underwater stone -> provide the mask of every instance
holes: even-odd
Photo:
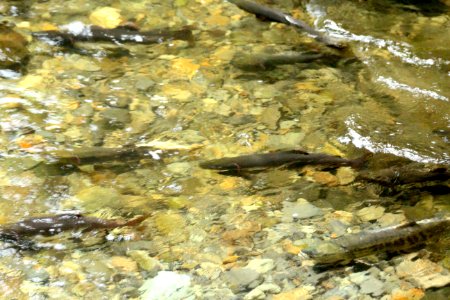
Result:
[[[189,299],[196,299],[190,286],[191,284],[191,280],[189,276],[176,273],[177,272],[164,271],[160,271],[157,276],[144,282],[144,284],[138,289],[143,292],[143,294],[140,299],[145,300],[154,300]]]
[[[255,282],[259,280],[261,274],[252,269],[246,268],[237,268],[229,271],[225,273],[225,280],[228,282],[229,286],[233,292],[239,292],[247,289],[247,287],[251,285]]]

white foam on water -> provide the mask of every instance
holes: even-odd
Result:
[[[124,34],[120,36],[122,41],[128,40],[129,41],[134,41],[139,43],[143,42],[143,36],[139,34]]]
[[[449,99],[448,98],[433,91],[417,88],[419,87],[412,87],[406,84],[404,84],[394,80],[394,79],[389,77],[379,76],[376,80],[379,82],[383,83],[389,87],[390,88],[396,90],[400,89],[401,90],[407,91],[411,93],[415,96],[424,96],[433,98],[439,100],[445,101],[449,101]]]
[[[69,24],[60,26],[61,29],[66,31],[71,34],[75,35],[92,36],[92,32],[90,26],[84,24],[83,22],[79,21],[75,21],[70,23]]]
[[[421,58],[413,54],[411,45],[404,42],[397,42],[390,40],[381,39],[366,35],[361,35],[355,34],[345,29],[339,24],[330,19],[326,19],[326,12],[319,9],[320,7],[308,4],[306,8],[308,12],[316,18],[315,25],[317,25],[320,19],[324,19],[324,28],[329,36],[350,41],[356,41],[367,44],[372,44],[379,48],[385,48],[394,56],[398,57],[404,62],[410,64],[427,67],[445,65],[450,65],[450,61],[439,58]]]
[[[450,163],[450,158],[447,154],[444,159],[437,159],[429,156],[423,155],[414,150],[406,148],[396,146],[392,144],[388,143],[377,142],[373,141],[371,137],[360,134],[357,130],[358,126],[352,117],[350,117],[344,122],[347,126],[348,130],[347,134],[345,136],[338,138],[339,142],[346,144],[351,143],[355,146],[359,148],[363,148],[368,150],[374,153],[381,153],[392,154],[399,157],[403,157],[415,161],[425,163]]]

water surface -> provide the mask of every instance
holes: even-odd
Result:
[[[365,207],[378,206],[395,215],[420,214],[414,210],[448,211],[448,194],[424,192],[405,193],[404,198],[382,193],[383,187],[358,183],[336,184],[328,180],[335,172],[277,169],[240,177],[227,176],[198,168],[198,161],[248,153],[297,148],[353,158],[369,151],[391,160],[406,159],[423,163],[449,165],[450,31],[449,7],[439,2],[430,7],[396,1],[268,1],[272,5],[293,13],[324,32],[349,43],[349,52],[336,61],[278,66],[270,70],[247,71],[237,68],[232,62],[240,55],[252,53],[275,53],[283,51],[335,51],[284,25],[261,22],[226,1],[52,1],[7,1],[0,5],[1,18],[16,24],[16,30],[29,38],[30,61],[20,71],[1,71],[0,88],[0,223],[16,222],[28,217],[72,211],[104,218],[128,218],[149,212],[152,216],[137,228],[119,228],[109,232],[69,233],[39,240],[44,250],[22,252],[7,247],[0,252],[0,291],[10,299],[99,298],[127,299],[139,296],[138,288],[161,268],[191,275],[197,287],[197,295],[209,295],[210,299],[229,296],[224,271],[243,266],[257,255],[281,256],[283,241],[307,241],[332,233],[323,229],[324,219],[320,216],[294,224],[288,207],[301,197],[321,209],[327,219],[337,210],[353,214]],[[95,9],[104,6],[116,8],[124,20],[133,20],[143,30],[163,27],[178,28],[191,25],[196,40],[193,46],[183,41],[173,41],[152,45],[135,45],[79,43],[73,48],[56,47],[31,39],[30,32],[53,29],[77,21],[92,23],[89,17]],[[137,159],[124,158],[80,165],[77,161],[60,164],[43,155],[49,151],[93,147],[150,147],[147,154]],[[302,286],[299,275],[292,277],[275,281],[285,291]],[[351,225],[363,228],[380,226],[352,217]],[[143,267],[141,256],[155,259],[162,267]],[[301,272],[300,263],[293,257],[289,266]],[[324,294],[324,286],[312,292],[316,296]]]

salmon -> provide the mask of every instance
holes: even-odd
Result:
[[[309,25],[302,21],[294,18],[290,15],[276,9],[248,0],[227,0],[234,4],[244,11],[248,12],[265,21],[276,22],[281,23],[292,26],[296,28],[306,32],[311,35],[315,37],[316,40],[323,43],[328,46],[339,49],[346,48],[346,45],[340,42],[334,40],[309,26]]]
[[[389,252],[393,253],[411,250],[426,244],[448,232],[450,224],[450,217],[435,217],[393,226],[375,230],[368,230],[355,234],[340,237],[334,240],[327,242],[315,249],[306,249],[301,252],[307,256],[313,259],[318,267],[327,267],[335,265],[343,265],[351,263],[354,260],[369,255]]]
[[[379,170],[362,172],[357,176],[357,180],[372,182],[382,184],[388,186],[392,186],[406,184],[417,183],[429,181],[445,181],[450,179],[450,171],[446,165],[427,165],[415,163],[411,163],[403,166],[395,166],[388,168]]]
[[[250,54],[240,53],[236,54],[231,62],[233,65],[241,69],[249,71],[268,70],[272,69],[279,65],[293,64],[300,63],[308,63],[316,61],[324,57],[324,55],[319,53],[308,53],[289,51],[291,52],[285,52],[274,54]]]
[[[111,29],[101,27],[93,25],[85,25],[80,22],[80,29],[78,30],[61,31],[55,30],[33,32],[32,36],[56,46],[72,46],[76,42],[110,42],[118,44],[126,43],[145,44],[153,44],[173,40],[185,40],[191,44],[194,40],[192,32],[189,28],[185,28],[178,30],[162,29],[158,29],[147,31],[140,31],[126,27],[119,27]]]
[[[352,160],[347,159],[322,153],[310,153],[300,150],[289,150],[287,151],[278,151],[266,153],[252,154],[234,157],[227,157],[219,159],[211,160],[200,163],[200,167],[207,169],[211,169],[225,171],[237,171],[247,169],[253,169],[275,167],[286,165],[293,167],[298,167],[306,165],[322,165],[330,167],[350,166],[356,168],[360,167],[366,159],[368,155],[365,155],[359,158]]]
[[[6,241],[16,243],[20,245],[25,237],[40,235],[48,236],[57,234],[64,231],[83,229],[83,231],[91,231],[97,229],[110,229],[127,226],[136,226],[146,219],[149,215],[144,215],[127,221],[119,219],[114,219],[110,220],[93,217],[85,216],[81,214],[58,214],[60,215],[35,217],[23,220],[16,223],[0,225],[0,239]]]

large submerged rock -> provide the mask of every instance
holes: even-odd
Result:
[[[0,23],[0,69],[5,69],[20,70],[21,67],[26,64],[29,54],[27,47],[27,41],[22,35],[17,32],[9,25],[4,23]]]

